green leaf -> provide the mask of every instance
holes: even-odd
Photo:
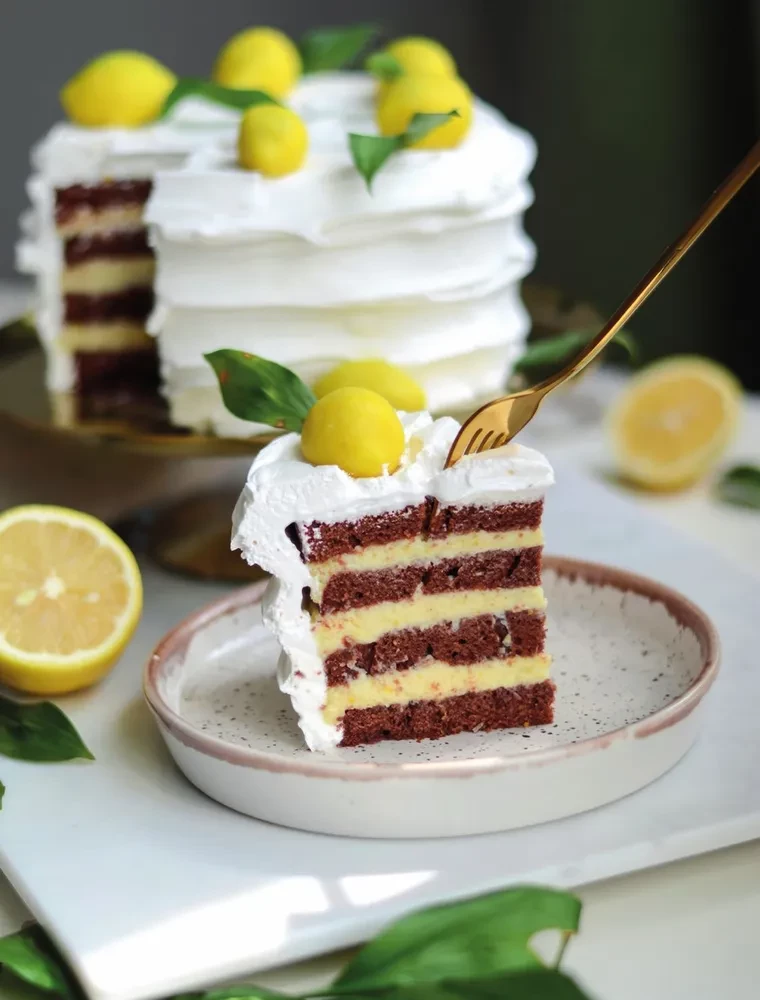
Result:
[[[434,908],[403,918],[362,949],[349,963],[335,983],[337,991],[344,994],[415,984],[482,979],[520,970],[542,967],[542,962],[530,947],[530,939],[539,931],[554,929],[570,934],[577,931],[581,907],[580,900],[572,894],[535,887],[522,887],[503,891],[459,903]]]
[[[376,174],[391,155],[404,147],[399,137],[386,137],[349,133],[349,145],[353,160],[357,170],[365,180],[367,187],[371,192],[372,183]]]
[[[597,334],[596,330],[565,331],[555,336],[542,338],[527,344],[525,352],[515,365],[515,372],[522,372],[541,367],[559,367],[573,358]],[[623,348],[631,360],[635,360],[637,356],[636,344],[631,334],[626,331],[620,331],[612,341]]]
[[[0,809],[2,809],[2,807],[5,791],[5,786],[0,780]]]
[[[349,133],[349,146],[356,169],[364,179],[369,192],[376,174],[392,154],[420,140],[436,128],[446,123],[450,118],[460,116],[457,110],[446,113],[418,113],[413,116],[406,131],[398,136],[390,137]]]
[[[250,353],[229,349],[220,349],[204,356],[216,373],[225,405],[230,412],[241,419],[269,425],[278,429],[300,432],[307,414],[316,401],[314,394],[294,372],[280,365]]]
[[[331,27],[312,30],[303,36],[299,45],[304,73],[339,69],[352,65],[380,30],[378,24],[361,24],[347,27]]]
[[[412,118],[405,132],[400,137],[404,147],[410,146],[424,138],[435,129],[445,124],[452,118],[460,116],[458,110],[453,109],[446,113],[416,113]]]
[[[419,983],[396,987],[389,990],[371,993],[373,1000],[588,1000],[587,996],[567,975],[552,969],[536,969],[519,971],[493,977],[432,983]]]
[[[372,53],[365,61],[364,67],[366,71],[382,80],[392,80],[403,74],[404,70],[398,59],[389,53],[383,51]]]
[[[57,762],[81,758],[93,760],[93,756],[66,715],[52,702],[21,703],[0,695],[0,754],[20,760],[43,762]]]
[[[209,80],[197,77],[181,77],[166,99],[158,118],[165,118],[171,109],[178,103],[188,97],[198,96],[217,104],[235,109],[242,110],[261,104],[278,104],[280,103],[264,91],[229,88]]]
[[[755,510],[760,510],[760,468],[747,464],[743,464],[734,467],[727,471],[718,483],[716,488],[718,497],[722,502]]]
[[[242,985],[210,990],[205,992],[185,994],[176,997],[172,1000],[292,1000],[287,995],[261,987],[253,985]]]
[[[64,971],[57,959],[42,947],[43,937],[38,927],[30,927],[0,939],[0,965],[17,978],[41,990],[63,997],[73,996]]]

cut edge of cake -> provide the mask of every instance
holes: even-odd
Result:
[[[447,471],[442,466],[459,425],[453,419],[401,413],[408,447],[396,474],[356,480],[335,466],[312,467],[301,455],[299,435],[289,435],[270,444],[255,460],[235,513],[233,547],[274,575],[264,600],[264,620],[283,647],[277,675],[281,689],[290,696],[308,747],[319,751],[392,739],[425,739],[501,728],[546,724],[552,721],[554,690],[545,643],[545,600],[541,584],[543,495],[553,481],[552,469],[542,454],[517,444],[463,460]]]

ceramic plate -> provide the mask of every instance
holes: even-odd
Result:
[[[700,703],[716,677],[719,641],[708,617],[681,595],[653,581],[610,567],[568,559],[546,558],[544,580],[549,606],[548,648],[554,657],[553,676],[557,685],[556,720],[552,726],[455,736],[441,741],[392,742],[316,755],[305,748],[288,699],[280,693],[273,678],[279,647],[261,623],[260,602],[265,583],[241,590],[185,620],[159,643],[146,668],[145,693],[171,754],[190,781],[217,801],[259,819],[311,831],[361,837],[440,837],[499,831],[530,825],[589,810],[640,789],[670,769],[689,749],[698,733]]]

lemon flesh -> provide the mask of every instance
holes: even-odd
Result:
[[[288,36],[276,29],[265,27],[256,27],[242,31],[229,40],[220,52],[213,70],[213,79],[224,86],[240,89],[260,89],[277,98],[285,97],[293,88],[301,73],[301,59],[297,48]]]
[[[102,522],[81,512],[50,506],[26,506],[9,509],[0,516],[0,681],[28,693],[51,695],[67,693],[95,683],[116,662],[138,623],[142,605],[142,588],[139,570],[130,549]]]
[[[345,387],[332,391],[317,401],[307,415],[302,431],[301,446],[304,457],[314,465],[337,465],[350,475],[357,477],[373,477],[396,471],[405,447],[404,429],[396,412],[389,402],[377,393],[365,388]]]
[[[138,127],[153,121],[158,117],[169,94],[176,84],[176,76],[158,61],[143,53],[130,51],[115,51],[103,55],[93,60],[68,81],[60,93],[61,104],[70,120],[80,125],[90,127]]]
[[[724,453],[736,430],[741,404],[741,387],[732,374],[709,359],[693,356],[671,358],[648,367],[633,378],[609,414],[609,431],[612,448],[618,470],[622,476],[645,488],[664,490],[675,489],[692,484],[704,475]]]
[[[349,386],[369,389],[383,396],[395,409],[409,412],[425,409],[426,401],[424,390],[409,374],[402,369],[386,361],[379,359],[365,359],[344,362],[319,379],[314,388],[315,395],[320,398],[336,389]]]
[[[416,113],[448,113],[454,109],[459,116],[436,128],[412,145],[418,149],[447,149],[459,145],[470,129],[473,113],[473,104],[471,92],[461,80],[440,76],[425,76],[403,75],[387,83],[379,93],[376,112],[378,125],[381,133],[386,136],[401,135],[406,129]]]

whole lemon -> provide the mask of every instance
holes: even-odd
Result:
[[[455,147],[464,139],[471,125],[473,112],[472,94],[460,79],[438,76],[403,75],[388,83],[378,96],[377,111],[377,121],[381,133],[386,136],[394,136],[403,133],[416,113],[445,113],[455,109],[459,116],[434,129],[423,138],[412,144],[415,149],[445,149]]]
[[[401,66],[405,74],[456,77],[457,69],[454,59],[445,47],[435,40],[420,36],[410,36],[395,40],[386,47],[385,52],[394,57]]]
[[[314,465],[336,465],[354,477],[374,477],[395,471],[405,448],[404,429],[396,412],[389,402],[379,394],[368,389],[356,387],[343,387],[330,392],[317,401],[308,413],[302,429],[301,447],[304,457]]]
[[[406,411],[415,411],[424,409],[426,404],[424,389],[403,369],[381,359],[365,359],[344,362],[319,379],[313,389],[318,399],[337,389],[348,386],[369,389],[384,397],[394,408]]]
[[[262,104],[248,109],[241,118],[238,140],[238,157],[240,165],[247,169],[257,171],[268,177],[277,178],[296,171],[303,165],[308,149],[308,132],[302,119],[292,110],[278,105]]]
[[[70,120],[80,125],[92,127],[118,126],[137,127],[157,119],[165,101],[177,82],[174,74],[151,56],[135,51],[115,51],[101,55],[89,63],[67,82],[60,93],[61,104]]]
[[[238,89],[260,89],[277,98],[285,97],[292,89],[301,73],[301,59],[297,48],[288,36],[276,29],[265,27],[256,27],[242,31],[231,38],[219,53],[213,71],[213,80],[225,86]]]

